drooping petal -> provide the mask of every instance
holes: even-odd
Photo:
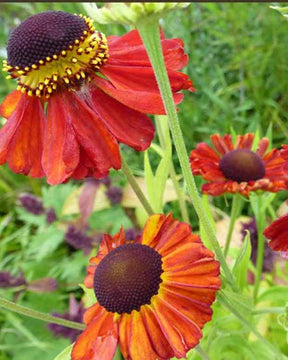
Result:
[[[142,91],[144,92],[148,90],[152,93],[156,93],[159,92],[158,86],[155,77],[152,67],[134,66],[127,66],[127,64],[121,66],[117,64],[118,65],[107,65],[101,69],[101,73],[105,75],[111,82],[116,88],[126,90]],[[189,89],[192,85],[192,84],[187,75],[173,70],[168,70],[168,75],[170,82],[171,88],[173,92],[177,92],[183,89]]]
[[[288,214],[285,215],[277,219],[269,226],[265,229],[264,233],[263,233],[266,238],[272,240],[269,242],[269,246],[274,250],[277,251],[281,251],[285,252],[288,251]]]
[[[26,97],[19,91],[15,90],[8,94],[3,101],[0,106],[0,115],[5,118],[7,119],[11,116],[17,105],[20,100],[21,97]]]
[[[114,356],[116,349],[118,341],[118,327],[117,323],[113,321],[114,314],[107,311],[103,309],[103,313],[91,321],[87,327],[77,340],[73,348],[71,355],[71,360],[112,360]]]
[[[119,151],[119,147],[117,141],[107,128],[101,119],[75,94],[71,92],[68,92],[63,95],[67,104],[68,112],[73,115],[70,120],[76,136],[77,140],[85,150],[95,168],[94,172],[94,176],[99,178],[104,177],[107,175],[111,167],[118,170],[121,166],[121,161]]]
[[[126,90],[115,88],[111,83],[104,79],[98,76],[94,76],[94,83],[103,91],[107,94],[111,96],[123,104],[137,111],[147,114],[153,114],[164,115],[166,114],[160,93],[152,93],[148,91],[140,91]],[[174,95],[174,100],[175,104],[179,104],[183,98],[183,94],[178,93]]]
[[[75,112],[71,112],[66,99],[64,95],[60,93],[59,95],[52,96],[49,100],[48,106],[47,123],[45,134],[45,143],[42,161],[43,167],[47,177],[47,181],[51,186],[63,182],[70,177],[77,166],[79,162],[79,145],[76,139],[75,134],[71,125],[72,118],[79,115]]]
[[[3,127],[0,132],[0,165],[7,161],[12,171],[16,173],[30,174],[33,177],[43,177],[43,172],[41,164],[41,158],[43,142],[44,113],[41,102],[36,98],[31,98],[26,95],[22,95],[19,100],[15,109],[12,114]]]
[[[154,127],[149,117],[128,107],[117,101],[94,86],[90,86],[89,91],[92,110],[97,113],[109,130],[115,137],[118,141],[128,145],[139,151],[143,151],[149,147],[154,136]]]

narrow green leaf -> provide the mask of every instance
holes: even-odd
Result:
[[[247,272],[250,261],[251,251],[251,250],[250,234],[248,230],[244,240],[244,241],[237,257],[233,268],[232,272],[235,277],[237,285],[241,291],[244,289],[245,285],[247,285]]]
[[[72,349],[74,345],[75,344],[72,344],[67,347],[53,359],[56,360],[71,360],[71,355]]]

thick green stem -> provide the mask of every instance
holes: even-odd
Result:
[[[0,307],[2,307],[11,311],[33,318],[47,322],[56,324],[71,328],[80,330],[84,330],[85,329],[85,325],[75,322],[67,320],[47,314],[22,306],[0,297]]]
[[[180,209],[181,214],[183,221],[189,224],[190,222],[186,204],[184,191],[181,189],[177,179],[175,170],[173,162],[171,157],[171,163],[169,173],[170,173],[170,177],[173,183],[174,188],[176,192]],[[157,132],[162,149],[165,149],[166,143],[164,136],[163,136],[160,124],[160,121],[164,121],[163,117],[161,118],[160,118],[156,116],[156,126]],[[169,131],[169,135],[170,137],[170,133]]]
[[[152,208],[147,199],[142,191],[133,175],[128,166],[123,156],[121,158],[122,165],[121,169],[127,179],[127,180],[134,191],[139,200],[148,214],[148,215],[152,215],[154,212]]]
[[[233,277],[227,264],[225,258],[218,242],[212,225],[206,215],[199,195],[196,186],[195,181],[190,168],[186,149],[175,106],[168,76],[165,65],[161,47],[160,36],[158,24],[158,20],[156,17],[150,16],[139,22],[136,26],[140,34],[152,64],[168,118],[170,128],[186,184],[188,193],[191,199],[191,201],[200,220],[203,225],[215,253],[225,275],[226,279],[233,288],[237,290]]]
[[[263,209],[263,199],[260,193],[258,196],[258,208],[256,213],[254,214],[255,216],[257,227],[258,240],[257,247],[256,273],[255,277],[254,290],[254,303],[257,303],[257,298],[262,274],[264,257],[265,239],[263,232],[265,228],[265,209]]]
[[[232,207],[231,211],[229,227],[225,245],[224,253],[225,257],[227,256],[229,249],[233,231],[236,219],[238,216],[240,212],[241,208],[241,198],[239,194],[235,194],[233,197],[232,203]]]

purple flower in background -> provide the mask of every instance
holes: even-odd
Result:
[[[119,204],[121,202],[122,198],[122,189],[119,187],[110,187],[106,192],[106,194],[109,199],[111,204],[114,205]]]
[[[1,273],[0,271],[0,288],[4,288],[17,287],[22,285],[26,285],[26,281],[23,275],[24,274],[19,275],[18,277],[12,276],[10,272],[6,271],[2,271]]]
[[[49,225],[50,224],[57,220],[57,217],[54,209],[52,208],[50,208],[46,213],[46,221]]]
[[[73,225],[69,225],[67,232],[66,230],[65,238],[66,242],[72,247],[76,249],[83,249],[84,253],[85,254],[89,254],[91,250],[92,246],[93,239],[85,234],[84,232],[78,229],[74,226]]]
[[[45,210],[42,203],[38,198],[33,195],[29,194],[22,194],[19,196],[19,200],[22,207],[27,211],[31,213],[36,215],[40,215],[44,213],[46,211]]]
[[[83,319],[84,309],[82,302],[77,302],[77,301],[74,296],[75,295],[70,295],[69,304],[69,308],[68,312],[64,313],[65,314],[54,313],[51,315],[64,319],[76,322],[83,323]],[[49,323],[48,328],[56,337],[60,336],[65,338],[69,338],[72,344],[75,341],[80,334],[82,330],[73,329],[63,326],[56,324],[50,324]]]
[[[126,241],[129,241],[136,240],[139,235],[140,237],[141,231],[138,231],[133,228],[132,228],[125,230],[125,237]]]
[[[242,228],[241,232],[244,241],[244,239],[246,235],[246,230],[249,230],[250,234],[251,248],[251,260],[256,267],[257,256],[258,242],[258,234],[256,221],[253,217],[250,222],[246,223],[242,223]],[[275,254],[273,250],[268,246],[268,242],[265,239],[264,255],[263,268],[263,272],[272,272],[274,268],[275,256]]]
[[[34,292],[39,293],[51,292],[57,290],[58,286],[58,282],[53,278],[47,277],[39,279],[35,280],[34,280],[28,283],[27,290]]]

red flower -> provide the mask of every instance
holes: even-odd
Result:
[[[219,276],[219,263],[215,261],[213,253],[204,247],[199,237],[191,232],[191,227],[174,219],[169,215],[152,215],[148,220],[140,238],[133,242],[126,242],[123,229],[113,237],[105,235],[100,246],[98,255],[91,259],[87,277],[84,282],[88,288],[93,288],[98,302],[90,307],[84,315],[84,321],[87,326],[74,345],[71,356],[72,360],[112,360],[118,343],[125,360],[166,360],[175,356],[179,358],[184,357],[189,350],[197,345],[201,337],[204,324],[211,319],[212,313],[211,307],[221,283]]]
[[[263,233],[266,238],[271,240],[269,243],[269,245],[273,250],[287,252],[288,250],[288,213],[272,222],[271,225],[266,228]]]
[[[277,192],[287,188],[286,182],[288,177],[284,172],[283,166],[286,162],[280,155],[279,150],[274,149],[266,153],[269,143],[268,139],[264,138],[259,141],[257,152],[251,151],[254,138],[254,134],[250,133],[245,135],[238,135],[234,146],[230,135],[221,136],[216,134],[211,136],[211,140],[214,146],[215,150],[205,143],[199,143],[194,151],[192,150],[190,156],[190,163],[193,174],[202,176],[209,183],[202,185],[202,193],[209,194],[215,196],[220,195],[227,192],[232,193],[239,193],[247,197],[250,191],[255,191],[260,189],[264,191]]]
[[[35,177],[46,176],[49,184],[62,183],[72,177],[78,179],[88,176],[99,178],[105,177],[111,167],[119,169],[121,165],[118,142],[125,143],[139,152],[148,148],[154,136],[154,127],[147,114],[165,114],[162,101],[150,62],[138,32],[134,30],[123,36],[111,36],[106,39],[105,35],[97,32],[89,18],[56,11],[50,11],[31,16],[12,32],[8,45],[8,58],[3,67],[10,73],[9,78],[17,78],[18,88],[5,98],[0,108],[1,115],[8,119],[0,132],[0,164],[7,162],[12,171]],[[183,95],[179,91],[183,89],[193,90],[192,84],[187,75],[183,74],[178,71],[187,64],[188,58],[184,53],[183,44],[180,39],[165,39],[161,39],[165,61],[176,105],[182,101]]]

